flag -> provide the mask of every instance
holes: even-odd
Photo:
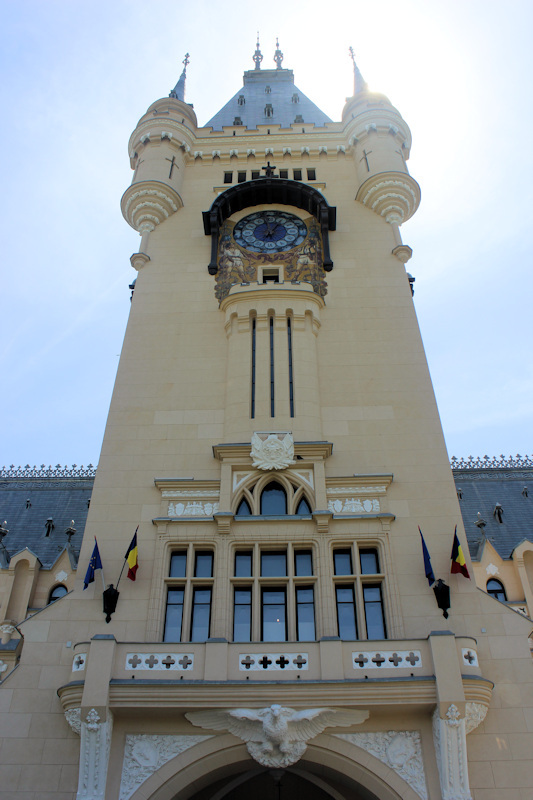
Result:
[[[89,563],[87,571],[85,576],[84,583],[84,590],[89,587],[88,585],[95,580],[95,570],[103,568],[97,542],[95,537],[95,543],[94,547]]]
[[[424,563],[425,574],[428,581],[430,588],[435,581],[435,576],[432,568],[430,556],[422,533],[420,527],[418,527],[420,534],[422,542],[423,555]]]
[[[452,564],[451,565],[451,573],[462,573],[466,578],[470,579],[470,577],[461,545],[457,536],[457,525],[455,528],[453,545],[451,555]]]
[[[138,567],[138,558],[137,537],[138,525],[134,535],[134,536],[129,546],[125,556],[128,566],[128,570],[127,577],[134,581],[135,581]]]

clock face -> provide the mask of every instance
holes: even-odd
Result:
[[[233,234],[236,243],[247,250],[259,253],[273,253],[287,251],[302,243],[307,235],[307,227],[301,219],[289,213],[274,210],[253,213],[240,220],[234,227]]]

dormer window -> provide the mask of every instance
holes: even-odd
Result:
[[[302,115],[296,115],[294,122],[297,123],[302,123],[304,122],[303,117]]]
[[[236,116],[236,117],[234,118],[233,125],[237,126],[241,126],[243,124],[242,121],[241,117]]]
[[[271,92],[271,87],[267,85],[265,88],[265,94],[270,94]]]
[[[267,118],[269,118],[273,117],[273,108],[272,104],[266,104],[264,113]]]
[[[245,104],[245,99],[244,95],[240,94],[238,98],[238,102],[237,100],[239,106],[244,106]]]
[[[295,92],[292,96],[292,103],[296,104],[299,103],[299,95],[296,93]]]

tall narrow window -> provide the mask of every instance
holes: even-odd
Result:
[[[300,587],[296,589],[296,609],[297,635],[298,641],[311,641],[315,639],[314,599],[313,587]]]
[[[193,602],[191,628],[191,642],[205,642],[209,637],[210,618],[211,606],[211,588],[195,588],[193,592]]]
[[[251,642],[252,603],[252,590],[248,587],[235,587],[234,594],[234,614],[233,641],[238,642]]]
[[[270,330],[270,410],[271,418],[275,416],[274,372],[274,321],[273,317],[270,317],[270,322],[269,326]]]
[[[167,604],[165,621],[164,638],[164,642],[181,642],[181,637],[183,613],[184,592],[184,588],[173,588],[168,590],[167,597]]]
[[[263,588],[262,593],[262,640],[266,642],[282,641],[286,641],[286,593],[284,588]]]
[[[287,496],[283,487],[277,481],[272,481],[266,486],[261,495],[260,504],[260,514],[265,515],[278,516],[287,514]]]
[[[289,394],[290,418],[294,417],[294,395],[293,372],[293,359],[292,336],[292,329],[290,316],[287,319],[288,350],[288,361],[289,383]]]
[[[256,378],[256,320],[254,316],[252,321],[251,366],[251,418],[255,418],[255,400]]]
[[[384,639],[386,636],[381,589],[380,585],[363,585],[363,594],[367,635],[367,639]]]
[[[337,615],[339,636],[341,639],[352,640],[357,639],[357,630],[355,610],[355,602],[353,586],[336,586]]]

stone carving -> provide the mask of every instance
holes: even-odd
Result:
[[[5,672],[7,670],[8,666],[8,664],[2,660],[0,658],[0,674]]]
[[[248,148],[247,151],[247,156],[255,156],[256,152],[255,148]]]
[[[125,670],[138,672],[143,670],[160,671],[192,671],[194,667],[194,654],[190,653],[176,652],[144,653],[130,653],[126,654]]]
[[[299,671],[308,669],[309,656],[308,653],[245,653],[239,655],[239,671]]]
[[[423,800],[427,800],[426,777],[424,771],[424,763],[422,757],[422,748],[420,742],[420,733],[416,731],[389,731],[376,733],[336,733],[335,736],[359,747],[377,758],[389,767],[408,783]]]
[[[202,159],[203,157],[203,151],[197,150],[199,151],[194,151],[194,158],[197,159]]]
[[[64,712],[66,720],[69,725],[74,732],[79,736],[81,735],[81,707],[74,708],[68,709]]]
[[[465,733],[467,735],[480,725],[484,720],[488,710],[488,707],[484,704],[472,702],[466,702],[465,723]]]
[[[113,719],[110,710],[107,711],[107,719],[104,723],[94,708],[88,712],[85,720],[81,724],[81,736],[79,774],[77,800],[104,800]]]
[[[139,787],[143,783],[157,770],[174,757],[196,745],[212,737],[208,735],[160,735],[128,734],[126,737],[119,800],[128,800]]]
[[[220,158],[221,154],[221,151],[219,150],[213,150],[212,153],[213,160],[215,158]]]
[[[499,571],[498,567],[491,563],[486,567],[486,573],[491,576],[495,575],[499,573]]]
[[[328,510],[336,514],[345,513],[380,513],[380,504],[378,499],[365,499],[363,500],[351,497],[351,498],[343,500],[339,499],[328,501]]]
[[[263,470],[280,470],[284,469],[294,462],[294,444],[291,432],[283,433],[272,433],[254,432],[251,441],[251,456],[253,460],[253,466]]]
[[[462,648],[462,655],[463,663],[467,666],[474,667],[478,667],[479,665],[478,659],[476,651],[471,648]]]
[[[266,767],[284,768],[297,762],[306,751],[308,741],[321,733],[326,727],[346,727],[359,724],[368,718],[368,711],[348,711],[329,708],[318,708],[299,711],[273,703],[271,707],[255,709],[212,710],[186,713],[186,718],[194,725],[210,729],[229,731],[246,743],[248,752],[254,760]]]
[[[376,668],[380,669],[401,668],[412,670],[413,669],[422,667],[421,651],[382,651],[377,652],[375,651],[363,652],[357,651],[352,653],[352,659],[354,668],[367,670]]]
[[[378,732],[343,734],[333,734],[338,738],[349,742],[371,754],[393,770],[414,789],[423,800],[427,800],[427,789],[422,754],[420,733],[416,731],[389,731],[387,732]]]
[[[344,145],[340,144],[342,145],[337,145],[337,152],[340,153],[345,153],[346,151],[345,145]]]
[[[72,671],[84,671],[86,664],[86,653],[81,653],[74,656],[72,667]]]
[[[68,578],[68,574],[63,570],[60,570],[55,576],[55,580],[59,582],[63,582],[64,581]]]
[[[442,800],[472,800],[469,788],[467,761],[466,734],[465,719],[461,718],[456,706],[451,704],[446,713],[446,719],[441,719],[438,708],[434,711],[433,720],[433,736],[442,794]]]
[[[206,516],[210,517],[211,516],[219,511],[219,502],[210,502],[204,503],[192,500],[185,503],[180,502],[174,503],[169,503],[168,510],[168,516],[199,516],[203,517]]]

